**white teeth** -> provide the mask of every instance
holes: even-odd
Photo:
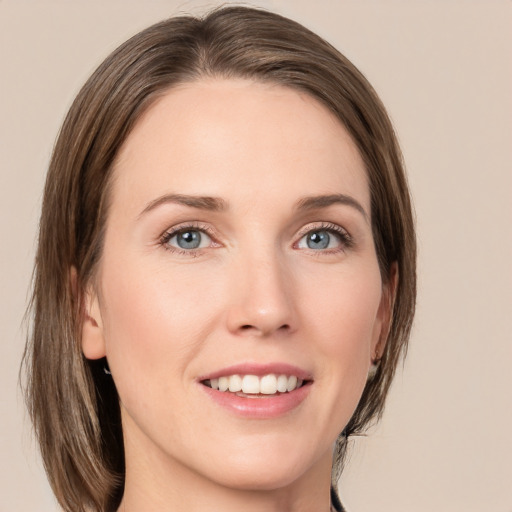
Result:
[[[287,391],[287,387],[288,377],[285,375],[279,375],[279,377],[277,379],[277,391],[281,392],[282,393]]]
[[[287,390],[288,392],[293,390],[296,388],[297,384],[297,377],[295,376],[290,376],[288,379],[287,386]]]
[[[242,392],[245,394],[259,394],[272,395],[278,392],[281,393],[289,392],[299,388],[303,385],[303,380],[293,375],[289,376],[281,374],[282,375],[270,374],[266,375],[261,378],[255,375],[240,375],[237,374],[229,376],[225,376],[209,380],[210,388],[224,392],[227,391],[234,393]]]
[[[275,375],[271,374],[265,376],[261,378],[260,385],[260,394],[275,394],[277,391],[277,379]]]
[[[260,385],[259,378],[254,375],[245,375],[242,380],[242,389],[243,393],[250,394],[260,394]]]
[[[229,378],[229,391],[232,392],[238,392],[242,390],[242,378],[238,375],[234,375],[230,377]]]
[[[220,377],[218,381],[219,389],[219,391],[227,391],[229,387],[229,378],[227,377]]]

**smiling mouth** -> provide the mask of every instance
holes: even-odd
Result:
[[[289,393],[312,382],[310,381],[301,379],[294,375],[276,374],[268,374],[261,377],[254,375],[243,375],[236,374],[217,378],[208,379],[201,381],[202,385],[221,392],[230,392],[242,397],[251,398],[274,396],[278,396],[282,394]]]

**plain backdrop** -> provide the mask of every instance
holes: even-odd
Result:
[[[402,0],[254,0],[251,5],[262,6],[291,17],[319,33],[347,55],[367,75],[388,108],[402,144],[416,207],[419,244],[419,285],[418,310],[408,358],[396,378],[382,423],[355,443],[341,483],[342,498],[351,512],[512,512],[512,233],[512,157],[511,0]],[[180,12],[201,13],[219,2],[48,0],[0,0],[0,290],[0,388],[0,512],[57,511],[40,463],[18,387],[18,370],[25,337],[22,321],[29,288],[43,181],[52,146],[64,115],[79,87],[104,57],[126,38],[152,23]]]

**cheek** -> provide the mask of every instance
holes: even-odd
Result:
[[[307,275],[302,281],[302,291],[300,295],[308,299],[306,304],[312,318],[318,319],[317,328],[324,330],[329,334],[325,337],[332,341],[333,337],[341,341],[353,342],[359,346],[371,337],[374,329],[379,322],[378,313],[382,291],[382,285],[379,270],[376,263],[363,261],[359,264],[333,271],[321,273],[317,271],[314,275],[314,279],[309,280]]]
[[[200,342],[211,328],[213,317],[211,306],[210,288],[204,286],[200,275],[192,282],[188,273],[172,273],[167,269],[155,265],[145,268],[141,265],[122,264],[105,266],[102,294],[104,306],[102,314],[107,356],[111,370],[121,391],[136,379],[141,388],[149,389],[149,385],[159,373],[167,373],[166,378],[161,381],[161,386],[169,386],[182,375],[187,363],[199,349]]]
[[[329,371],[334,387],[344,386],[359,391],[365,383],[373,347],[380,333],[379,309],[382,291],[380,273],[376,264],[369,263],[354,267],[345,271],[331,272],[323,277],[317,273],[315,287],[310,288],[310,300],[305,302],[304,315],[307,315],[309,335],[314,337],[320,350],[327,358],[326,372]]]

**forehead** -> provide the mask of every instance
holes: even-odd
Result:
[[[261,195],[269,198],[274,194],[277,200],[284,200],[285,196],[336,193],[352,193],[369,210],[369,193],[365,169],[359,153],[349,134],[341,123],[326,107],[306,93],[278,85],[240,80],[227,80],[211,80],[183,84],[168,91],[151,106],[136,124],[120,151],[115,163],[113,195],[134,204],[165,192],[220,196],[233,193],[252,201]]]

